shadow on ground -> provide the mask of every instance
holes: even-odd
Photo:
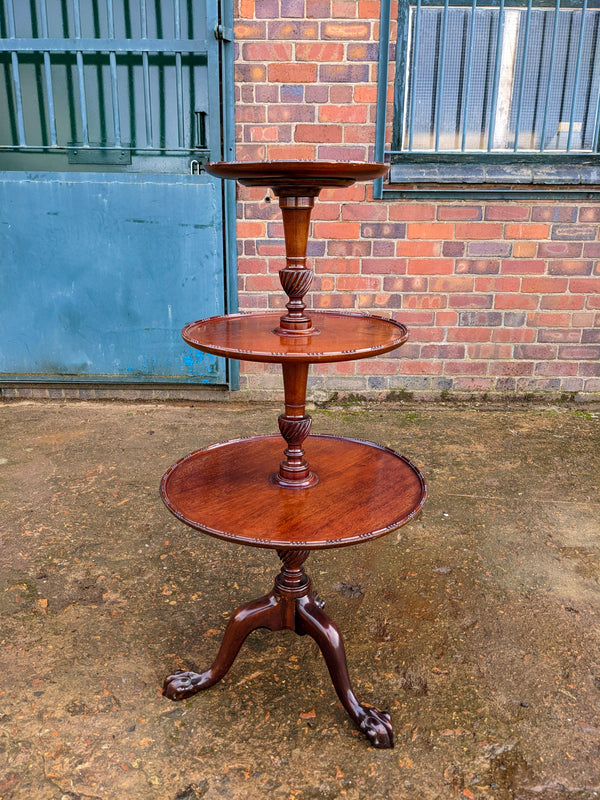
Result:
[[[368,407],[315,411],[313,430],[369,439],[401,451],[421,468],[429,483],[429,499],[420,518],[401,530],[365,545],[314,553],[306,565],[329,613],[344,633],[351,675],[358,698],[391,711],[396,735],[395,750],[376,750],[355,730],[337,700],[315,643],[288,633],[252,633],[227,678],[208,691],[178,705],[160,696],[163,677],[178,667],[206,668],[214,656],[232,608],[270,589],[279,565],[275,553],[230,545],[186,529],[163,508],[156,489],[163,471],[190,450],[243,435],[276,431],[276,407],[211,404],[196,406],[24,402],[0,406],[1,649],[0,654],[0,800],[194,800],[272,798],[276,800],[447,800],[451,798],[506,800],[589,800],[600,797],[600,441],[598,412],[587,408]]]

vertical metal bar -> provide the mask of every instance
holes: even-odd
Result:
[[[234,91],[234,42],[222,40],[219,46],[221,55],[222,77],[221,89],[223,94],[222,104],[224,111],[222,121],[222,140],[223,144],[222,157],[228,160],[235,160],[235,114]],[[227,28],[233,30],[234,21],[233,14],[233,3],[220,3],[221,23]],[[232,196],[235,200],[236,189],[234,181],[222,181],[226,189],[232,190]],[[389,20],[388,18],[387,34],[389,42]],[[383,151],[379,160],[383,161]],[[235,208],[233,208],[233,216],[235,219]],[[382,42],[384,33],[382,28]],[[387,88],[387,79],[384,84]],[[384,6],[387,0],[383,0]],[[210,140],[206,143],[210,146]]]
[[[218,47],[222,72],[222,80],[220,86],[211,86],[216,81],[209,83],[209,98],[220,95],[223,112],[222,123],[222,151],[218,149],[218,137],[209,137],[209,145],[216,149],[211,151],[211,157],[218,156],[226,160],[235,160],[235,145],[234,88],[234,42],[219,40]],[[236,186],[234,181],[220,181],[224,195],[225,263],[225,289],[226,313],[236,312],[238,307],[237,286],[236,198]],[[213,20],[226,28],[233,29],[233,3],[218,3],[214,2],[207,3],[207,20],[211,29]],[[230,390],[239,390],[239,360],[227,360],[227,370]],[[210,103],[209,112],[213,112],[215,103]],[[213,115],[209,113],[209,127]],[[382,6],[389,1],[382,0]]]
[[[569,130],[566,151],[571,152],[574,120],[581,67],[581,62],[583,47],[584,30],[587,10],[587,0],[584,0],[581,12],[581,22],[579,36],[575,75],[569,122]]]
[[[600,94],[599,94],[597,107],[596,109],[595,128],[594,133],[592,150],[595,154],[599,149],[600,137]]]
[[[381,0],[380,13],[380,35],[378,61],[377,88],[376,124],[374,158],[376,162],[383,162],[385,155],[385,134],[386,122],[389,56],[391,9],[389,0]],[[378,178],[374,184],[374,198],[381,199],[383,188],[383,178]],[[224,85],[227,86],[227,77],[224,73]],[[230,180],[223,183],[231,183]]]
[[[408,72],[408,56],[405,44],[408,40],[409,32],[409,0],[398,0],[397,38],[396,53],[396,66],[394,86],[394,99],[393,122],[391,144],[391,151],[399,151],[403,150],[406,91],[406,84]],[[390,0],[382,0],[382,12],[386,10],[383,2],[390,4]],[[391,13],[388,8],[387,14]]]
[[[550,25],[548,14],[545,10],[541,12],[542,16],[541,36],[539,38],[539,58],[537,66],[537,73],[535,76],[535,81],[532,80],[532,84],[535,83],[535,94],[531,105],[532,113],[532,120],[529,133],[529,149],[534,150],[536,138],[536,133],[538,129],[538,116],[541,118],[542,109],[541,108],[540,98],[542,93],[542,84],[546,87],[548,83],[543,81],[543,72],[544,62],[543,55],[546,53],[547,35]]]
[[[594,130],[592,146],[592,151],[597,152],[599,147],[600,139],[600,92],[598,92],[598,99],[594,124]],[[592,82],[593,77],[593,70],[590,79]]]
[[[181,17],[180,0],[173,0],[174,14],[174,38],[178,41],[181,37]]]
[[[592,47],[591,50],[589,78],[587,82],[587,88],[585,94],[585,98],[584,107],[585,111],[581,134],[581,149],[584,149],[585,143],[587,137],[588,129],[592,124],[592,120],[590,112],[593,86],[594,82],[594,65],[598,64],[597,56],[598,54],[598,40],[600,16],[596,11],[593,15]],[[595,128],[596,117],[594,117],[593,123]]]
[[[108,34],[108,38],[114,38],[115,34],[114,17],[113,3],[112,0],[106,0],[107,8]]]
[[[73,0],[74,25],[75,31],[75,38],[81,38],[81,24],[80,5],[79,0]]]
[[[143,81],[144,91],[145,132],[146,138],[146,147],[152,147],[153,143],[152,118],[150,81],[149,60],[149,56],[147,51],[143,51],[142,56]],[[147,11],[146,0],[141,0],[140,4],[141,26],[141,36],[142,40],[147,39],[148,30],[147,23]]]
[[[441,115],[443,96],[443,88],[445,73],[445,58],[447,39],[447,26],[448,18],[449,0],[445,0],[444,5],[442,21],[441,46],[439,60],[439,67],[438,80],[436,90],[436,110],[435,133],[435,152],[439,152],[439,145],[441,121]]]
[[[141,33],[141,38],[146,40],[147,36],[147,7],[146,0],[140,0],[140,11]]]
[[[574,25],[574,13],[570,10],[568,14],[568,31],[565,38],[567,46],[566,63],[561,71],[562,89],[560,100],[558,107],[559,111],[558,116],[559,121],[558,130],[558,139],[562,131],[562,122],[567,113],[565,110],[570,101],[567,96],[570,76],[568,70],[569,63],[571,55],[571,45],[573,37]],[[560,140],[556,143],[560,144]]]
[[[83,58],[82,50],[76,50],[76,59],[78,78],[81,123],[82,129],[82,147],[89,147],[88,123]],[[73,0],[74,21],[75,29],[75,39],[81,39],[81,21],[79,0]]]
[[[492,97],[491,102],[491,109],[490,122],[488,134],[488,143],[487,150],[491,151],[493,147],[496,118],[496,109],[499,85],[501,60],[502,56],[502,45],[504,22],[504,0],[500,0],[496,47]]]
[[[119,105],[118,84],[116,58],[116,53],[113,51],[109,51],[109,59],[113,115],[114,143],[115,147],[121,147],[121,131]],[[115,35],[113,0],[107,0],[108,30],[108,35],[109,39],[113,39]]]
[[[11,52],[11,62],[17,112],[17,126],[19,142],[19,146],[24,147],[26,143],[23,108],[21,87],[19,65],[17,53],[14,51]]]
[[[143,52],[142,58],[144,93],[145,128],[146,140],[146,147],[153,147],[153,142],[152,114],[151,107],[150,74],[149,69],[149,57],[147,52]]]
[[[46,95],[47,99],[51,145],[57,147],[57,136],[54,99],[51,69],[50,53],[45,50],[43,54],[46,89]],[[44,39],[48,39],[48,25],[46,0],[40,0],[40,12],[42,35]]]
[[[468,130],[468,112],[470,96],[472,66],[475,36],[475,27],[477,4],[477,0],[472,0],[468,58],[466,74],[466,83],[462,129],[461,151],[464,152],[466,148],[466,138]]]
[[[417,0],[416,7],[414,13],[414,31],[412,34],[413,48],[412,63],[409,62],[408,67],[410,71],[410,82],[409,105],[408,117],[409,123],[409,129],[408,150],[412,151],[413,146],[414,128],[414,110],[417,66],[419,54],[420,18],[421,12],[421,0]],[[407,42],[407,48],[411,43]]]
[[[504,14],[504,26],[502,38],[502,50],[498,88],[498,94],[496,102],[496,111],[493,147],[498,147],[507,151],[510,132],[510,121],[513,108],[513,103],[516,69],[517,50],[519,38],[519,31],[521,20],[521,11],[517,8],[506,8]]]
[[[7,13],[8,35],[8,39],[16,39],[16,33],[13,0],[7,0],[6,9]]]
[[[180,148],[184,147],[184,109],[183,88],[182,65],[182,55],[180,51],[175,54],[176,64],[176,89],[177,111],[178,145]],[[175,39],[180,41],[181,35],[180,0],[174,0],[174,17]]]
[[[560,9],[560,0],[556,0],[551,50],[549,67],[548,72],[548,81],[546,91],[540,146],[540,153],[545,150],[546,133],[548,114],[550,93],[551,89],[556,49],[558,28]]]
[[[520,74],[517,105],[517,112],[515,126],[515,131],[514,152],[518,152],[518,147],[524,90],[524,84],[527,62],[529,38],[532,9],[532,0],[528,0],[523,49],[523,55]]]
[[[81,51],[76,51],[76,60],[78,75],[78,83],[80,99],[80,111],[82,130],[82,147],[89,147],[89,136],[88,129],[87,108],[85,90],[84,75],[83,56]]]
[[[464,93],[464,78],[465,78],[463,65],[467,46],[467,21],[468,15],[466,9],[462,8],[457,9],[457,26],[460,21],[460,40],[457,34],[455,47],[460,55],[460,63],[461,67],[457,77],[453,135],[454,143],[453,149],[459,149],[458,143],[461,133],[461,126],[463,114],[462,104]]]
[[[16,51],[11,51],[11,64],[17,112],[17,126],[19,146],[23,147],[26,146],[26,140],[24,120],[20,74],[18,55]],[[16,39],[16,34],[13,0],[7,0],[7,18],[9,39]]]
[[[178,51],[175,55],[176,61],[176,88],[177,110],[178,144],[179,147],[184,147],[184,111],[183,88],[182,63],[182,54]]]

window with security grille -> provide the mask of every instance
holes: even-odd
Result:
[[[175,171],[175,158],[184,163],[208,150],[209,109],[219,108],[218,99],[210,98],[220,70],[214,57],[215,31],[207,29],[206,0],[24,0],[0,0],[0,106],[7,112],[0,115],[0,169],[38,168],[47,169],[60,157],[60,168],[128,166],[133,158],[144,171]]]
[[[490,7],[424,6],[420,4],[409,7],[409,35],[410,55],[405,77],[406,100],[401,132],[403,146],[409,150],[484,151],[596,151],[598,142],[598,103],[600,79],[600,49],[598,43],[599,10],[578,8]]]
[[[600,123],[600,0],[474,0],[470,3],[452,0],[399,0],[391,146],[388,154],[393,164],[391,181],[420,180],[439,182],[598,183],[594,161],[599,151]],[[438,167],[421,176],[410,167],[418,155],[421,163]],[[383,6],[390,6],[390,0],[382,0]]]

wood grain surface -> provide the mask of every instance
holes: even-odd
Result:
[[[425,501],[426,489],[422,475],[406,458],[387,448],[367,442],[325,435],[308,436],[304,444],[313,470],[320,481],[309,488],[284,488],[271,483],[282,452],[282,439],[277,435],[234,440],[191,453],[171,467],[163,477],[161,492],[164,501],[171,512],[187,525],[217,537],[243,544],[278,549],[314,549],[344,546],[380,536],[406,523],[416,515]]]
[[[329,312],[311,312],[311,321],[317,332],[311,335],[282,336],[275,332],[280,322],[279,314],[271,312],[253,312],[214,317],[190,323],[183,328],[182,335],[185,341],[193,347],[209,353],[242,360],[279,363],[292,362],[316,363],[323,362],[336,362],[371,357],[388,352],[402,345],[408,338],[407,328],[399,322],[371,315],[357,313]]]
[[[207,164],[205,168],[208,173],[221,178],[234,179],[247,186],[269,186],[275,189],[279,186],[312,186],[317,187],[334,186],[341,187],[348,186],[357,181],[368,181],[386,175],[390,165],[381,163],[355,162],[303,161],[283,161],[245,162],[215,162]]]

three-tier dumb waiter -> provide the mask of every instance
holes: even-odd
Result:
[[[275,631],[285,629],[313,636],[324,656],[334,687],[347,713],[377,748],[393,747],[393,733],[389,714],[357,701],[350,682],[342,638],[335,624],[328,617],[302,565],[312,550],[356,544],[386,534],[410,521],[422,507],[427,492],[422,475],[404,456],[376,444],[328,435],[310,435],[311,417],[304,412],[309,364],[360,359],[392,351],[407,341],[407,328],[392,320],[358,313],[308,312],[303,301],[314,275],[305,262],[311,210],[322,187],[345,187],[382,176],[388,168],[381,163],[279,162],[223,162],[206,166],[212,175],[236,180],[247,186],[271,187],[282,210],[287,261],[279,273],[288,301],[285,314],[262,312],[219,316],[187,324],[182,337],[196,349],[229,358],[282,364],[286,408],[278,420],[281,434],[235,440],[191,453],[171,467],[163,477],[161,491],[165,504],[180,521],[207,534],[244,545],[275,549],[283,564],[270,593],[239,608],[231,617],[214,664],[204,673],[178,671],[165,679],[164,695],[178,701],[214,684],[226,675],[247,635],[260,626]]]

